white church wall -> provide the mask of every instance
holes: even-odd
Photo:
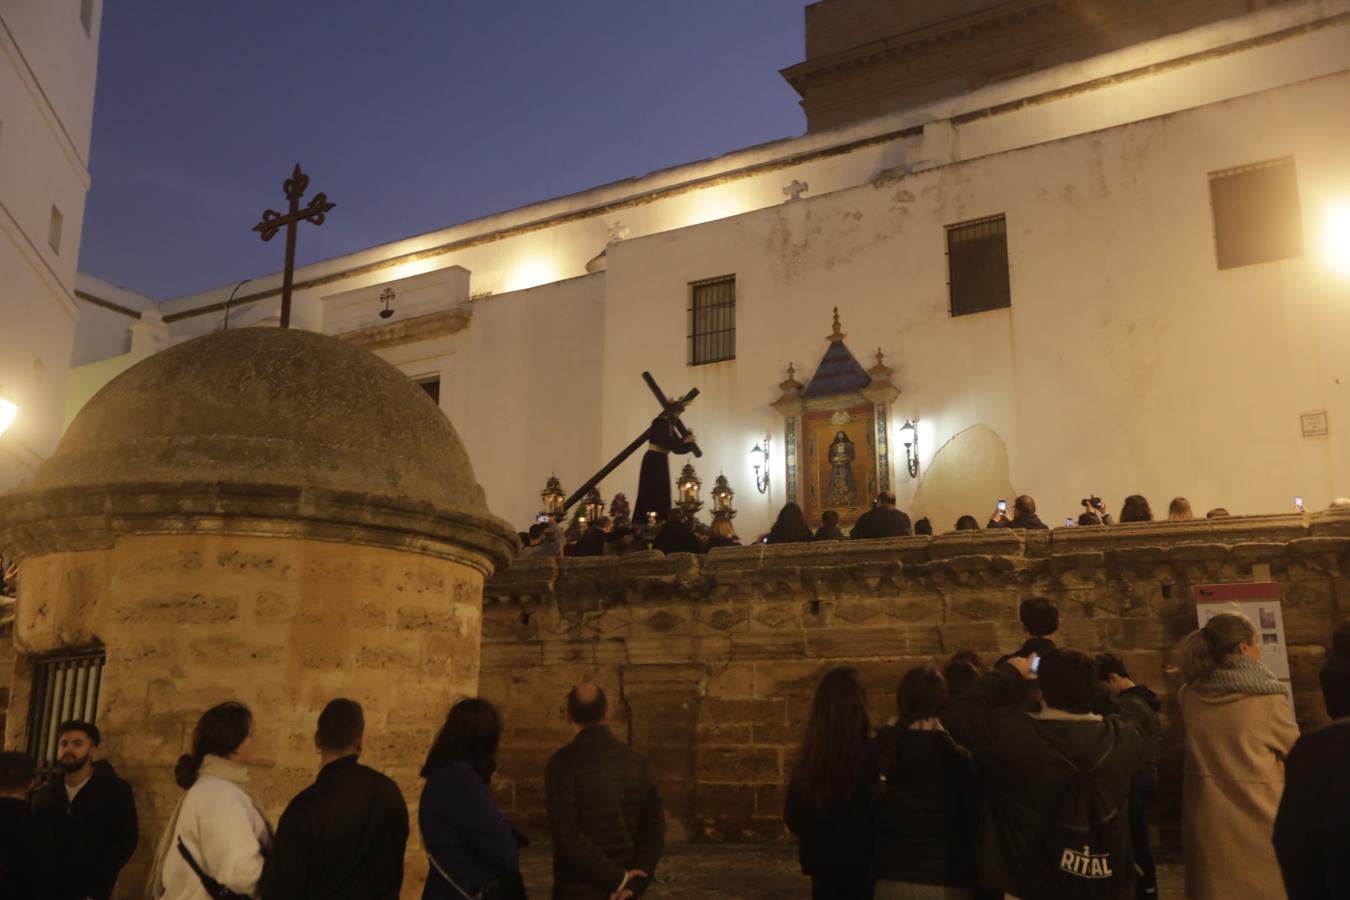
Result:
[[[902,392],[893,422],[919,417],[923,465],[940,445],[970,426],[987,425],[1007,443],[1013,486],[1037,497],[1047,523],[1077,512],[1079,498],[1096,491],[1117,507],[1125,493],[1145,493],[1159,509],[1174,495],[1187,495],[1198,510],[1220,505],[1248,513],[1286,511],[1297,493],[1314,509],[1350,491],[1350,464],[1340,423],[1350,420],[1350,403],[1340,382],[1350,378],[1350,284],[1334,279],[1316,252],[1320,220],[1329,203],[1350,194],[1339,151],[1350,137],[1350,122],[1328,120],[1324,110],[1350,108],[1350,76],[1342,74],[1298,86],[957,165],[621,244],[610,251],[604,443],[615,444],[647,414],[648,400],[632,374],[648,366],[674,391],[696,384],[705,392],[689,418],[710,457],[698,467],[707,482],[723,466],[736,487],[742,536],[762,530],[782,500],[782,454],[774,459],[774,494],[760,499],[749,490],[747,450],[757,434],[772,426],[781,452],[781,419],[768,406],[790,360],[805,383],[824,350],[831,306],[839,305],[849,347],[865,366],[875,346],[883,347]],[[1210,171],[1290,155],[1297,160],[1307,253],[1299,259],[1217,271],[1207,175]],[[998,212],[1008,219],[1012,309],[955,318],[949,317],[944,226]],[[684,367],[687,282],[734,271],[737,277],[737,360],[709,366]],[[1299,415],[1318,409],[1329,413],[1330,436],[1302,438]],[[916,483],[896,472],[902,505],[911,502]],[[623,334],[644,334],[641,345],[613,340]],[[636,482],[632,463],[619,478]]]
[[[88,33],[80,22],[80,4],[9,3],[0,8],[0,397],[18,405],[17,418],[0,438],[0,493],[27,478],[54,448],[61,429],[77,309],[73,293],[88,180],[87,166],[97,53],[99,9],[95,8]]]

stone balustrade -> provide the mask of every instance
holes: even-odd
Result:
[[[1276,516],[1060,529],[1047,532],[981,531],[879,541],[763,546],[717,550],[703,557],[645,552],[622,557],[519,560],[497,574],[485,587],[481,693],[501,705],[506,721],[498,780],[503,804],[528,823],[544,823],[543,773],[548,756],[571,737],[562,712],[567,687],[583,678],[597,680],[610,694],[615,729],[650,759],[661,785],[674,839],[729,841],[781,841],[784,788],[814,687],[825,670],[852,664],[864,672],[877,722],[894,715],[894,688],[908,667],[972,648],[989,661],[1021,644],[1017,606],[1026,596],[1049,596],[1061,610],[1060,646],[1121,655],[1137,679],[1165,695],[1169,723],[1159,823],[1168,836],[1177,819],[1182,740],[1172,699],[1177,684],[1166,673],[1172,648],[1196,625],[1193,586],[1268,578],[1280,583],[1298,721],[1305,729],[1326,721],[1316,677],[1332,626],[1350,611],[1350,512],[1308,516]]]

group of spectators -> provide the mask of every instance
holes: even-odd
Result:
[[[314,740],[320,763],[316,780],[289,803],[274,829],[248,789],[256,726],[248,707],[231,701],[208,709],[195,725],[191,752],[178,759],[174,775],[183,792],[159,838],[144,896],[152,900],[396,900],[400,897],[410,822],[403,795],[393,779],[360,763],[365,731],[363,707],[350,699],[335,699],[319,715]],[[97,753],[102,737],[94,725],[72,720],[59,725],[60,774],[34,794],[34,760],[20,752],[0,752],[0,898],[18,900],[108,900],[139,839],[133,791]],[[553,897],[563,900],[630,900],[644,893],[664,849],[665,819],[648,763],[609,731],[609,702],[600,687],[582,683],[568,693],[565,706],[576,737],[548,760],[546,790],[553,855]],[[499,713],[487,699],[467,698],[455,703],[431,745],[420,773],[424,783],[416,816],[430,869],[420,893],[425,900],[525,900],[518,851],[528,840],[500,811],[490,788],[502,732]]]
[[[660,522],[633,524],[621,517],[603,516],[570,534],[553,521],[539,521],[520,534],[521,556],[595,556],[618,555],[644,549],[701,554],[717,548],[743,546],[730,518],[714,518],[710,527],[705,527],[680,508],[675,508]],[[814,531],[799,504],[790,501],[783,506],[769,531],[756,537],[752,543],[771,544],[886,538],[934,534],[934,527],[927,517],[912,523],[908,514],[898,509],[895,495],[887,490],[878,494],[871,509],[861,515],[847,534],[843,531],[837,510],[824,510]],[[974,515],[961,515],[950,530],[959,531],[1002,528],[1039,530],[1050,528],[1039,516],[1035,499],[1029,495],[1018,495],[1010,508],[1001,500],[983,527]],[[1093,526],[1151,522],[1155,518],[1148,500],[1140,494],[1126,497],[1117,517],[1112,517],[1099,497],[1082,499],[1082,510],[1076,517],[1067,517],[1064,525]],[[1195,519],[1189,500],[1178,496],[1168,503],[1167,521],[1183,521]],[[1229,517],[1229,510],[1220,507],[1207,511],[1206,519]],[[1350,501],[1337,500],[1331,507],[1350,506]]]
[[[816,900],[1019,897],[1024,898],[1156,898],[1158,881],[1147,829],[1162,739],[1161,702],[1151,689],[1134,681],[1121,658],[1108,654],[1091,657],[1053,643],[1059,615],[1050,602],[1033,598],[1020,607],[1027,642],[988,670],[970,650],[957,653],[942,667],[918,665],[899,679],[894,719],[874,729],[863,677],[851,666],[830,670],[816,690],[787,793],[785,821],[799,841],[799,856]],[[1199,900],[1350,898],[1350,861],[1344,852],[1350,829],[1350,719],[1299,737],[1285,688],[1260,660],[1261,638],[1243,613],[1222,613],[1186,637],[1175,654],[1185,746],[1182,824],[1187,897]],[[1323,680],[1331,715],[1350,713],[1350,627],[1349,622],[1338,629]]]

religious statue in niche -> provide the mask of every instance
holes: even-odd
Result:
[[[805,387],[795,379],[795,369],[789,364],[788,378],[779,385],[782,394],[773,406],[785,419],[786,500],[800,504],[810,524],[814,525],[826,509],[839,513],[841,525],[848,526],[869,509],[877,493],[892,489],[889,453],[890,406],[900,392],[891,381],[892,370],[885,365],[879,349],[872,369],[864,369],[845,345],[837,308],[828,347],[818,367]]]
[[[852,468],[856,455],[853,442],[844,431],[838,431],[834,440],[829,449],[828,460],[831,468],[826,503],[829,508],[852,507],[857,506],[858,492]]]

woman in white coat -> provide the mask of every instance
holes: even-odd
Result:
[[[179,758],[174,779],[186,790],[168,824],[156,854],[146,895],[153,900],[211,900],[205,883],[209,879],[241,895],[253,896],[263,867],[265,853],[271,839],[271,828],[245,787],[248,777],[247,763],[253,750],[253,721],[250,711],[243,704],[227,702],[207,710],[198,722],[193,735],[192,752]]]

